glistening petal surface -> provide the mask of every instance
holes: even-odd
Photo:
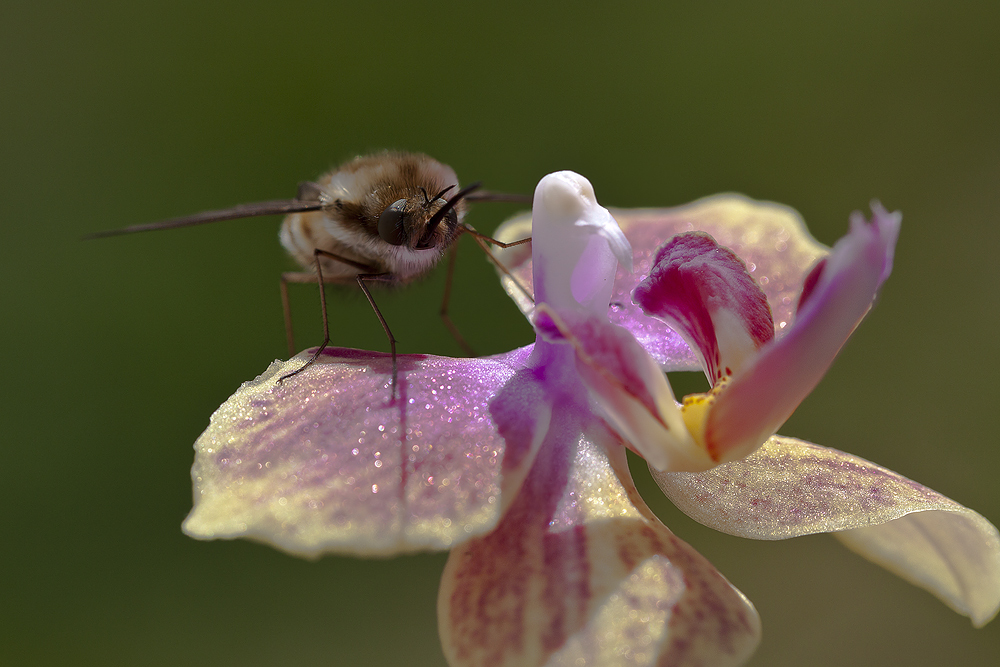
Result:
[[[521,367],[531,348],[524,348],[492,358],[454,359],[416,355],[399,356],[399,395],[394,401],[389,387],[392,360],[388,355],[345,349],[327,350],[310,368],[278,385],[277,378],[300,367],[311,354],[307,351],[286,362],[274,362],[263,375],[245,384],[212,416],[210,425],[195,444],[196,458],[192,471],[195,506],[183,525],[186,533],[201,539],[249,537],[305,557],[331,552],[367,555],[444,548],[492,528],[526,473],[540,439],[534,432],[536,427],[544,434],[549,416],[532,405],[520,406],[518,428],[504,433],[489,410],[488,401]]]
[[[683,206],[658,209],[610,209],[633,249],[633,274],[620,267],[616,276],[609,316],[612,322],[628,328],[665,371],[701,369],[697,356],[676,332],[664,323],[648,317],[632,301],[632,290],[649,273],[656,250],[676,233],[701,230],[713,236],[719,244],[730,249],[747,263],[747,268],[767,297],[773,316],[776,334],[779,338],[792,319],[803,282],[811,267],[830,251],[810,235],[798,213],[792,209],[775,203],[756,201],[738,194],[722,194],[701,199]],[[531,247],[519,246],[496,254],[518,280],[531,291]],[[525,214],[505,222],[494,236],[501,241],[516,240],[531,235],[531,214]],[[502,284],[524,313],[530,312],[533,304],[508,277],[501,275]]]
[[[980,626],[995,615],[1000,604],[1000,538],[995,527],[977,513],[932,490],[887,469],[856,456],[789,437],[772,436],[762,447],[747,457],[701,473],[660,473],[652,469],[653,477],[664,492],[682,511],[701,523],[722,532],[753,539],[781,539],[821,532],[834,532],[854,550],[917,585],[931,591],[958,612],[968,615]]]
[[[553,425],[530,474],[512,507],[493,533],[470,540],[452,551],[442,580],[438,611],[443,648],[452,667],[569,665],[669,665],[677,667],[741,665],[759,642],[759,619],[753,607],[711,564],[657,521],[639,498],[629,477],[623,449],[601,423],[557,404],[553,410]]]

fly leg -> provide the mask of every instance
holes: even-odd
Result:
[[[522,293],[533,303],[534,301],[533,294],[513,276],[504,264],[496,257],[487,244],[492,244],[504,249],[520,245],[526,244],[531,242],[531,237],[529,237],[508,243],[501,242],[488,236],[481,234],[466,223],[461,226],[462,231],[472,236],[483,250],[487,256],[502,273],[509,277]]]
[[[387,282],[393,280],[393,274],[389,273],[368,273],[368,274],[357,274],[357,282],[375,313],[384,330],[390,344],[392,361],[392,377],[391,381],[392,397],[394,400],[396,396],[397,378],[397,366],[396,341],[388,325],[370,292],[365,282],[367,280]]]
[[[281,288],[283,308],[285,316],[286,331],[290,353],[294,356],[294,346],[287,286],[288,282],[307,282],[318,281],[324,334],[324,339],[313,355],[311,359],[298,369],[279,378],[278,383],[300,373],[315,362],[318,357],[330,342],[329,321],[324,287],[325,283],[322,271],[321,257],[328,257],[363,271],[370,272],[372,267],[318,248],[314,252],[316,275],[300,273],[284,273],[281,278]],[[388,276],[389,274],[365,273],[358,275],[358,281],[387,331],[388,330],[382,317],[361,279],[361,275],[382,276]],[[390,338],[393,345],[393,378],[395,381],[395,360],[394,341]]]
[[[285,328],[287,345],[288,345],[289,358],[295,355],[295,346],[288,287],[288,283],[311,283],[316,281],[316,276],[310,273],[302,272],[286,272],[281,275],[280,282],[280,289]]]
[[[457,255],[458,243],[453,243],[449,253],[449,261],[446,276],[445,289],[439,313],[443,322],[455,340],[467,355],[471,357],[476,355],[473,350],[460,333],[448,314],[448,309],[451,293],[452,282]]]

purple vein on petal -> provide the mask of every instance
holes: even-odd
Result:
[[[699,473],[652,473],[658,485],[677,507],[696,520],[716,530],[744,538],[774,540],[816,533],[837,531],[892,520],[912,511],[948,508],[954,503],[932,490],[889,470],[854,455],[784,436],[772,436],[760,448],[745,458]]]
[[[613,656],[629,656],[633,664],[710,665],[740,665],[759,640],[759,620],[751,605],[706,560],[664,528],[641,503],[628,476],[623,450],[603,424],[570,405],[556,404],[551,427],[523,489],[495,531],[460,545],[450,556],[439,596],[439,625],[446,654],[452,667],[479,665],[547,665],[606,664]],[[616,464],[608,460],[609,446]]]
[[[783,539],[822,532],[834,532],[848,547],[918,586],[927,589],[958,612],[969,616],[978,627],[991,620],[1000,608],[1000,534],[992,524],[976,512],[908,478],[856,456],[789,437],[774,436],[748,457],[699,473],[662,473],[652,470],[653,478],[676,506],[696,520],[716,530],[751,539]]]

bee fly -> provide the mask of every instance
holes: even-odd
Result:
[[[478,182],[460,189],[453,169],[421,153],[387,152],[355,158],[314,182],[301,183],[294,199],[259,202],[162,221],[91,234],[87,239],[196,225],[225,220],[286,213],[279,235],[282,245],[303,268],[311,268],[313,272],[291,272],[281,275],[281,293],[290,355],[295,355],[287,284],[319,281],[325,340],[306,364],[281,378],[279,382],[298,374],[314,362],[330,342],[328,317],[323,283],[358,283],[379,320],[390,343],[393,369],[392,378],[393,396],[396,389],[396,341],[370,293],[367,281],[402,285],[410,282],[432,270],[450,247],[452,251],[440,314],[451,333],[467,353],[472,353],[447,315],[457,238],[463,233],[471,234],[502,271],[506,271],[488,249],[487,242],[504,248],[531,241],[529,237],[506,245],[479,233],[463,221],[468,200],[529,202],[530,198],[481,191]]]

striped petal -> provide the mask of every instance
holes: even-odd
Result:
[[[781,539],[821,532],[834,532],[848,547],[939,597],[955,610],[971,617],[978,627],[995,616],[1000,605],[1000,535],[992,524],[975,512],[926,487],[859,457],[788,437],[774,436],[750,456],[701,473],[661,473],[654,470],[652,475],[666,495],[687,515],[716,530],[751,539]]]
[[[196,458],[192,471],[195,506],[184,523],[185,533],[201,539],[249,537],[305,557],[331,552],[361,555],[388,554],[427,549],[446,549],[465,539],[492,529],[522,482],[548,424],[547,406],[527,393],[494,413],[488,402],[522,368],[530,347],[482,359],[453,359],[415,355],[399,356],[399,397],[393,400],[389,385],[392,359],[387,355],[348,349],[329,349],[306,371],[279,384],[275,379],[300,367],[311,354],[308,350],[287,362],[274,362],[263,375],[241,387],[211,418],[210,425],[195,444]]]
[[[657,249],[677,233],[703,230],[740,257],[766,296],[772,312],[777,336],[791,322],[805,278],[809,271],[829,250],[810,235],[797,212],[785,206],[753,200],[741,195],[723,194],[698,200],[685,206],[661,209],[610,209],[633,249],[634,274],[618,268],[609,313],[611,321],[629,330],[664,370],[697,370],[701,367],[697,355],[681,337],[663,322],[647,317],[631,299],[631,294],[642,278],[650,272]],[[532,309],[531,293],[532,275],[531,248],[525,245],[498,252],[498,257],[511,272],[511,276],[500,274],[504,288],[527,315]],[[531,214],[524,214],[505,223],[495,234],[499,241],[511,241],[531,235]]]
[[[819,271],[811,280],[807,298],[802,299],[796,318],[786,335],[765,346],[744,371],[735,375],[728,388],[722,392],[706,416],[704,439],[707,449],[724,453],[721,460],[734,460],[751,452],[779,428],[820,381],[843,345],[872,305],[882,284],[890,272],[901,220],[900,213],[889,214],[881,206],[873,204],[874,218],[870,225],[858,214],[852,215],[850,232],[837,243]]]
[[[590,419],[581,430],[580,415],[572,408],[555,405],[551,430],[515,503],[493,533],[471,540],[452,551],[445,570],[438,603],[439,627],[446,656],[451,667],[570,665],[741,665],[759,641],[759,619],[751,604],[717,572],[707,561],[658,522],[640,500],[629,478],[623,450],[599,422]]]
[[[711,236],[703,232],[686,232],[675,236],[657,251],[651,272],[634,290],[632,299],[646,314],[663,320],[682,336],[698,354],[707,377],[714,384],[723,378],[738,374],[748,362],[754,358],[762,346],[774,339],[774,324],[766,296],[747,271],[745,263],[732,251],[719,245]]]

